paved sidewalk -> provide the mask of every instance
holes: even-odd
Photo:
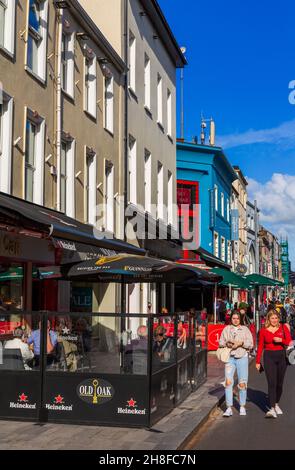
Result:
[[[224,388],[220,383],[224,378],[224,365],[217,360],[215,354],[209,353],[208,358],[208,377],[207,382],[168,415],[157,423],[151,430],[143,429],[91,426],[55,424],[51,423],[42,425],[34,423],[29,423],[10,421],[0,421],[0,450],[12,450],[16,449],[23,450],[37,449],[56,450],[136,450],[174,450],[182,447],[199,425],[206,421],[211,411],[224,399]]]

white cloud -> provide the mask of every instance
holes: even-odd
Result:
[[[289,241],[289,250],[291,255],[291,259],[295,262],[295,176],[286,174],[274,173],[269,181],[263,184],[254,179],[248,178],[249,185],[248,188],[249,197],[252,201],[256,199],[260,212],[260,222],[278,236],[288,237]]]
[[[217,143],[224,148],[231,148],[239,146],[260,143],[280,144],[284,146],[284,148],[289,148],[295,146],[295,120],[291,120],[283,123],[278,126],[279,127],[274,128],[258,130],[251,129],[243,133],[239,133],[231,134],[223,136],[218,136]]]

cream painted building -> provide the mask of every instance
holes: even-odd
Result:
[[[148,215],[153,227],[160,226],[171,234],[171,227],[176,227],[176,68],[184,66],[186,62],[157,2],[153,0],[144,1],[136,0],[101,0],[97,9],[97,2],[93,0],[79,0],[116,50],[126,62],[129,69],[126,86],[126,108],[128,125],[125,136],[125,160],[127,169],[125,185],[125,194],[129,208],[137,210],[141,219]],[[151,301],[153,311],[158,310],[171,302],[171,288],[163,286],[157,290],[155,285],[142,285],[131,285],[127,295],[129,312],[147,312],[147,304]],[[154,256],[174,258],[178,250],[166,240],[141,240],[131,228],[128,234],[128,241],[146,248]],[[146,238],[146,230],[142,238]]]

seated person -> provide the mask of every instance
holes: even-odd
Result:
[[[127,344],[125,350],[125,372],[130,373],[146,373],[147,365],[147,355],[146,355],[148,344],[148,330],[146,325],[142,325],[137,328],[137,338],[131,340],[130,344]],[[140,368],[135,366],[138,365],[138,360],[140,356],[141,358]]]
[[[13,333],[14,338],[10,340],[6,341],[4,348],[5,349],[19,349],[21,353],[24,365],[24,367],[27,371],[31,369],[28,364],[33,358],[34,354],[26,342],[26,339],[23,331],[20,327],[16,327]]]
[[[57,344],[57,333],[51,329],[51,325],[48,319],[47,326],[47,365],[51,365],[54,361],[54,354],[55,348]],[[39,320],[39,329],[33,331],[26,342],[30,345],[32,343],[35,357],[35,366],[39,366],[40,360],[40,340],[41,342],[40,333],[41,323]]]
[[[173,342],[172,338],[166,336],[166,330],[162,325],[158,325],[154,332],[154,341],[153,348],[154,358],[156,358],[161,362],[168,362],[171,360],[171,356],[173,344]]]

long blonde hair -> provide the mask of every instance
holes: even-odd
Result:
[[[278,310],[272,309],[267,313],[265,323],[265,328],[268,328],[269,327],[271,323],[270,322],[270,317],[274,315],[278,317],[278,318],[280,322],[280,316],[279,312],[276,311]]]

